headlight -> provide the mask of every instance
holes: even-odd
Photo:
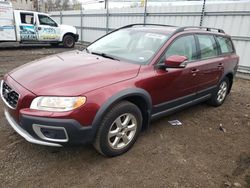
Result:
[[[86,101],[86,97],[82,97],[83,96],[79,97],[38,97],[33,100],[30,107],[32,109],[34,109],[46,111],[59,112],[69,111],[77,108],[83,105]]]

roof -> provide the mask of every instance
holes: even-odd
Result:
[[[23,10],[19,9],[21,10],[18,9],[13,10],[16,12],[20,12],[33,13],[41,14],[45,15],[49,15],[49,14],[41,12],[33,11],[27,10]]]
[[[207,27],[191,26],[180,27],[171,25],[153,24],[130,24],[132,25],[128,25],[121,28],[119,29],[130,28],[142,30],[144,30],[144,29],[148,31],[158,32],[166,34],[175,34],[186,31],[202,31],[213,32],[223,34],[225,34],[225,32],[221,29]]]

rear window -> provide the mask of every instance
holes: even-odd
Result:
[[[218,36],[216,36],[218,42],[220,46],[221,52],[222,54],[227,53],[231,53],[235,50],[233,50],[233,46],[231,40],[229,38]]]
[[[218,55],[218,51],[215,39],[214,38],[212,35],[197,35],[197,36],[199,43],[200,49],[201,59],[204,59],[217,56]]]

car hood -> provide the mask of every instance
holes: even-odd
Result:
[[[140,65],[109,59],[79,51],[72,51],[47,57],[24,65],[16,69],[9,73],[12,78],[21,85],[33,93],[37,95],[77,96],[99,88],[136,77],[140,69]]]
[[[59,24],[60,29],[65,32],[71,32],[75,34],[76,34],[77,31],[75,27],[74,26],[66,25],[61,24],[60,26]]]

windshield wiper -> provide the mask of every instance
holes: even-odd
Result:
[[[114,60],[120,61],[120,60],[114,57],[104,53],[95,52],[91,52],[91,54],[97,55],[107,58]]]

